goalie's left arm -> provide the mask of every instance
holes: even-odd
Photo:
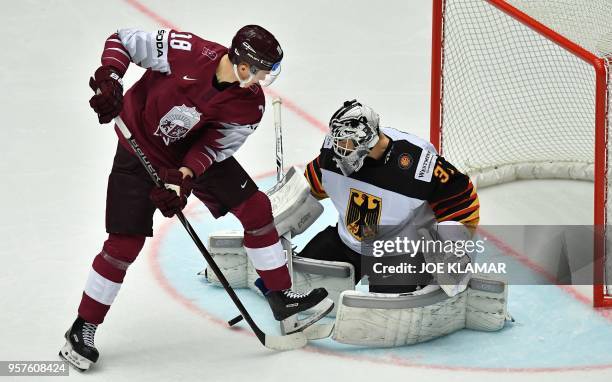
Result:
[[[478,196],[475,188],[468,176],[462,173],[442,157],[437,157],[432,176],[432,186],[430,194],[427,200],[435,215],[437,222],[432,233],[436,240],[456,242],[470,240],[474,234],[479,221],[479,212],[480,208]],[[435,279],[448,296],[454,296],[467,288],[471,274],[451,272],[445,269],[435,274]],[[424,253],[426,263],[453,263],[466,264],[472,261],[469,256],[464,256],[465,253],[447,252],[437,253]]]
[[[480,205],[476,189],[468,176],[462,173],[442,157],[438,157],[433,172],[432,182],[433,186],[427,200],[435,215],[438,222],[457,222],[461,223],[469,228],[473,231],[478,226],[479,220]]]

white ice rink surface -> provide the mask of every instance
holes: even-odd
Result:
[[[1,203],[0,288],[0,360],[56,360],[66,327],[74,320],[81,294],[93,257],[98,253],[105,238],[104,211],[106,180],[115,150],[116,138],[110,126],[100,126],[88,103],[91,92],[86,82],[97,66],[105,38],[119,27],[139,27],[150,31],[167,23],[226,45],[240,26],[257,22],[275,33],[286,51],[282,76],[272,88],[296,107],[284,109],[286,163],[304,163],[315,156],[322,141],[324,125],[333,111],[346,99],[358,98],[380,112],[382,124],[428,137],[429,106],[431,6],[429,0],[391,1],[283,1],[279,2],[142,0],[146,10],[127,0],[85,1],[2,1],[3,49],[0,58],[0,108],[3,121],[0,148]],[[612,368],[596,368],[591,370],[526,372],[454,370],[368,362],[305,351],[274,353],[263,348],[254,338],[227,330],[185,307],[160,284],[145,260],[156,242],[150,239],[138,261],[130,268],[121,292],[95,339],[102,359],[88,375],[71,371],[71,379],[115,381],[186,380],[215,381],[496,381],[612,381]],[[480,191],[483,224],[590,224],[592,184],[576,182],[523,182]],[[259,128],[236,156],[253,176],[274,170],[271,107]],[[130,85],[142,72],[132,65],[125,79]],[[490,357],[483,344],[474,343],[475,357]],[[528,349],[533,338],[515,338]],[[156,224],[164,224],[164,218],[158,214]],[[566,323],[569,331],[576,322]]]

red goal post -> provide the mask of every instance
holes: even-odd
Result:
[[[608,134],[610,99],[610,79],[609,62],[612,56],[612,0],[590,0],[586,2],[571,0],[433,0],[431,111],[430,139],[440,152],[473,178],[480,187],[519,179],[562,178],[594,181],[594,305],[612,307],[612,244],[606,249],[606,233],[607,216],[612,210],[607,203],[612,176],[608,172]]]

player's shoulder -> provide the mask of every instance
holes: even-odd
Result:
[[[240,93],[241,98],[248,102],[259,104],[262,102],[265,102],[265,94],[262,87],[258,84],[254,84],[246,88],[242,88],[238,86],[236,88]]]
[[[415,191],[421,188],[426,184],[431,182],[434,170],[438,157],[438,153],[434,146],[428,141],[413,134],[388,127],[385,127],[380,130],[393,141],[392,154],[393,160],[388,161],[388,167],[392,169],[392,176],[403,179],[402,183],[405,187],[402,188],[402,193],[406,194],[419,193]]]
[[[433,145],[428,141],[413,134],[395,129],[390,127],[381,127],[381,131],[393,141],[395,146],[400,149],[404,149],[411,152],[420,154],[423,151],[427,151],[437,155],[437,151]]]
[[[201,37],[194,33],[186,31],[181,31],[173,29],[160,29],[158,34],[166,31],[169,50],[187,57],[191,59],[200,59],[204,61],[218,61],[223,55],[227,53],[228,48],[220,44]]]
[[[202,77],[209,77],[209,73],[214,71],[222,57],[227,53],[227,48],[214,42],[204,39],[193,33],[170,29],[167,34],[167,57],[171,68],[171,72],[181,80],[187,81],[188,84]]]
[[[265,109],[265,93],[260,85],[253,85],[247,88],[242,88],[236,84],[235,86],[229,89],[231,94],[228,100],[242,107],[240,108],[261,110],[262,114]]]
[[[202,45],[203,44],[214,46],[217,45],[221,45],[203,38],[197,34],[190,31],[187,31],[175,29],[165,29],[168,33],[168,38],[170,39],[181,40],[189,42],[193,45],[194,44]],[[179,42],[174,44],[180,44]]]
[[[224,55],[228,52],[228,48],[225,46],[216,42],[212,41],[206,39],[193,34],[193,43],[194,47],[193,52],[197,54],[210,61],[217,61]]]
[[[225,90],[225,92],[217,106],[219,114],[218,117],[220,121],[231,121],[232,123],[244,125],[257,125],[262,118],[266,108],[265,97],[264,93],[260,86],[252,86],[249,88],[241,88],[237,85]]]

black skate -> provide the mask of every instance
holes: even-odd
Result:
[[[66,343],[58,354],[81,371],[87,371],[91,365],[97,361],[99,357],[99,353],[94,344],[94,337],[98,325],[86,322],[80,317],[77,318],[65,335]]]
[[[298,293],[289,289],[281,291],[271,291],[267,290],[259,278],[255,283],[258,288],[263,292],[271,308],[275,319],[280,321],[282,334],[290,334],[304,330],[322,318],[333,309],[334,303],[331,299],[327,298],[328,294],[324,288],[317,288],[312,290],[307,293]],[[304,319],[298,319],[298,313],[304,313],[308,310],[313,313]]]

